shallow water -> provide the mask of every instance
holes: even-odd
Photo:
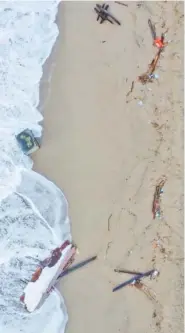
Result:
[[[0,8],[0,201],[0,323],[0,332],[7,333],[16,333],[20,332],[31,333],[63,333],[67,319],[67,312],[61,296],[57,291],[52,292],[42,307],[32,314],[26,312],[19,300],[26,283],[30,278],[40,259],[44,259],[49,254],[51,250],[67,238],[71,240],[68,213],[68,204],[62,192],[50,181],[32,170],[33,163],[31,159],[23,154],[16,141],[15,134],[28,127],[39,137],[42,133],[42,128],[38,123],[43,119],[37,108],[39,103],[39,84],[43,73],[42,66],[49,55],[56,40],[58,33],[58,26],[54,23],[57,11],[59,0],[54,1],[0,1]]]

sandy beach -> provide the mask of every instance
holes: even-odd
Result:
[[[40,109],[44,116],[42,147],[33,157],[35,170],[48,178],[61,188],[69,203],[72,236],[79,249],[78,261],[94,254],[98,254],[98,260],[87,267],[64,278],[59,287],[65,300],[69,316],[66,332],[111,333],[119,332],[130,333],[146,333],[151,332],[180,333],[184,330],[183,313],[183,259],[184,255],[183,220],[183,96],[184,92],[183,69],[183,2],[126,2],[128,7],[111,2],[110,10],[121,22],[121,26],[104,22],[101,26],[96,20],[96,15],[93,9],[95,2],[64,2],[60,3],[57,21],[60,33],[52,54],[45,65],[41,89],[41,101]],[[137,82],[137,77],[146,71],[157,51],[153,45],[148,23],[149,17],[155,23],[158,35],[168,30],[166,39],[171,41],[162,54],[155,72],[159,75],[158,79],[146,85]],[[135,287],[127,287],[113,294],[111,289],[131,276],[124,274],[114,273],[114,267],[143,271],[155,268],[161,272],[157,279],[144,281],[150,289],[150,295],[146,295]],[[164,186],[164,192],[161,196],[162,216],[153,220],[152,211],[152,201],[156,185],[159,179],[165,176],[167,180]],[[129,94],[133,81],[135,82],[133,91]]]

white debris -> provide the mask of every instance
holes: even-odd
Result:
[[[152,278],[154,278],[158,276],[160,274],[158,270],[155,270],[152,274]]]
[[[71,248],[73,247],[70,243],[62,252],[62,253],[61,257],[56,264],[52,267],[45,267],[42,271],[42,272],[37,281],[28,283],[24,290],[24,302],[26,307],[29,312],[33,312],[37,307],[41,301],[43,296],[45,295],[47,290],[52,287],[53,284],[56,280],[66,264],[70,257],[73,252]]]
[[[143,106],[143,101],[141,100],[139,100],[138,103],[139,106]]]

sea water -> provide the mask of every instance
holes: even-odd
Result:
[[[52,292],[40,309],[31,314],[25,310],[19,299],[27,282],[30,278],[39,261],[47,257],[52,249],[71,237],[69,223],[67,202],[62,192],[50,181],[32,170],[33,162],[29,157],[23,154],[15,139],[15,135],[25,128],[31,129],[37,137],[42,135],[41,121],[43,116],[38,112],[39,96],[39,86],[42,75],[42,67],[46,59],[50,54],[58,34],[58,29],[55,23],[59,0],[51,1],[14,1],[0,1],[0,333],[60,333],[64,331],[67,320],[67,312],[61,295],[56,291]]]

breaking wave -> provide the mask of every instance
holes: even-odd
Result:
[[[56,291],[52,292],[40,309],[31,314],[25,311],[19,300],[26,283],[30,278],[39,261],[49,255],[50,251],[67,238],[71,240],[68,213],[68,204],[62,192],[50,181],[32,170],[33,163],[31,159],[22,152],[14,136],[27,127],[37,136],[41,136],[42,128],[39,122],[43,119],[37,108],[39,103],[39,86],[42,75],[42,67],[46,59],[50,54],[58,34],[58,30],[55,20],[60,0],[50,1],[28,1],[0,1],[0,8],[0,295],[0,332],[7,333],[60,333],[64,331],[67,320],[67,312],[61,295]]]

